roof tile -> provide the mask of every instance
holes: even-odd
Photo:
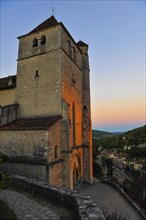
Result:
[[[53,125],[63,117],[59,116],[49,116],[51,117],[35,118],[19,118],[1,127],[0,130],[46,130]]]
[[[54,16],[52,14],[52,16],[43,22],[31,31],[29,34],[32,33],[42,30],[47,28],[58,24],[58,22]]]

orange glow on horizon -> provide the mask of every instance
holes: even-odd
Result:
[[[145,104],[144,100],[140,99],[136,100],[131,100],[129,101],[128,99],[123,101],[118,100],[115,102],[111,101],[113,102],[106,101],[96,104],[92,106],[92,120],[94,124],[115,124],[139,122],[145,122],[146,118],[145,117]]]

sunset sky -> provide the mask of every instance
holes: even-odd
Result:
[[[126,131],[146,124],[146,120],[145,116],[146,112],[146,99],[145,95],[146,89],[146,69],[145,64],[146,60],[146,56],[145,52],[146,48],[146,4],[144,0],[130,1],[75,1],[49,1],[37,0],[29,1],[21,0],[17,1],[13,0],[1,0],[1,33],[0,44],[1,42],[0,71],[1,77],[16,75],[18,47],[18,41],[17,37],[29,32],[42,22],[52,15],[52,7],[54,7],[54,15],[58,21],[62,21],[75,40],[77,41],[81,40],[89,44],[90,72],[91,101],[92,113],[92,125],[94,129],[109,131]]]

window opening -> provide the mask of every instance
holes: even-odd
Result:
[[[58,157],[58,146],[56,144],[55,149],[55,159],[59,158]]]
[[[34,38],[33,43],[33,47],[37,47],[38,45],[38,39],[36,38]]]
[[[42,36],[41,39],[41,45],[47,44],[46,43],[46,36]]]
[[[76,130],[76,126],[75,119],[76,121],[75,108],[75,104],[73,101],[72,110],[72,116],[73,130],[73,144],[75,144],[76,140],[76,132],[75,134]]]
[[[71,45],[71,43],[68,39],[68,44],[69,54],[71,57],[72,53],[71,48],[72,50]]]
[[[72,86],[76,87],[75,86],[76,82],[75,79],[74,74],[72,74]]]
[[[84,106],[84,110],[87,110],[87,106]]]
[[[35,78],[39,77],[39,73],[37,69],[35,72]]]
[[[73,58],[75,62],[76,60],[76,51],[74,46],[73,48]]]

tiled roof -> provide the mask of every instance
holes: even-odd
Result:
[[[33,33],[47,28],[58,24],[58,22],[54,16],[52,14],[52,16],[43,22],[30,32],[31,33]]]
[[[89,46],[87,44],[80,40],[77,44],[79,46]]]
[[[4,78],[0,78],[0,90],[5,89],[15,88],[16,86],[16,75],[12,75],[14,76],[9,76]]]
[[[46,130],[54,124],[61,119],[61,116],[51,116],[49,117],[32,118],[19,118],[13,121],[8,124],[1,127],[0,130]]]

